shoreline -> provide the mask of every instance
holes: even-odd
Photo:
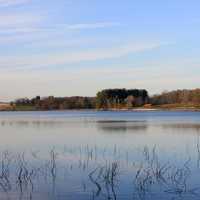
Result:
[[[196,108],[163,108],[146,108],[140,107],[142,108],[125,109],[67,109],[45,110],[26,110],[20,109],[22,110],[17,110],[7,109],[9,110],[4,109],[0,109],[0,112],[49,112],[58,111],[62,112],[67,111],[75,112],[80,111],[94,111],[99,112],[103,111],[108,112],[112,111],[115,112],[122,112],[120,111],[129,112],[157,112],[162,111],[177,112],[175,111],[184,112],[200,112],[200,109]]]
[[[161,111],[181,111],[200,112],[200,105],[190,105],[172,104],[155,105],[151,105],[147,104],[143,106],[130,108],[120,108],[96,109],[95,108],[87,109],[81,108],[83,109],[47,109],[45,110],[37,108],[33,106],[18,106],[20,107],[13,106],[8,103],[0,103],[0,112],[30,112],[53,111],[109,111],[118,112],[122,111],[133,112],[142,112]]]

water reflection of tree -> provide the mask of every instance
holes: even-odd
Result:
[[[179,130],[180,130],[184,132],[188,132],[188,130],[191,130],[200,131],[200,123],[170,123],[166,124],[162,124],[161,127],[164,129]]]
[[[46,128],[53,127],[51,128],[55,127],[66,126],[67,124],[67,122],[63,120],[64,121],[60,120],[29,120],[23,119],[25,120],[4,120],[0,122],[0,125],[3,126],[7,126],[21,128],[31,126],[38,128],[36,127],[48,127]]]
[[[123,133],[128,131],[131,132],[135,133],[138,132],[145,132],[147,130],[148,126],[147,122],[145,121],[97,121],[97,127],[98,129],[108,133]]]
[[[197,134],[197,141],[196,145],[197,149],[197,167],[199,170],[200,164],[200,134],[198,131]]]

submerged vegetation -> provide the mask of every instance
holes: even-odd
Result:
[[[108,199],[112,200],[123,199],[159,199],[164,196],[167,199],[172,199],[176,197],[190,196],[191,199],[199,196],[200,192],[200,187],[190,181],[194,178],[193,169],[193,162],[190,157],[187,160],[175,165],[170,162],[164,162],[159,159],[159,153],[156,147],[150,149],[146,146],[140,151],[141,156],[140,160],[133,159],[128,156],[134,152],[120,152],[118,148],[114,145],[113,152],[107,149],[101,150],[95,147],[84,146],[86,147],[69,148],[65,147],[64,150],[59,152],[52,148],[45,157],[38,151],[33,151],[29,154],[25,153],[14,153],[7,151],[1,152],[0,188],[0,196],[4,195],[8,198],[15,194],[14,199],[19,195],[19,199],[41,199],[46,191],[43,186],[46,185],[49,198],[57,199],[58,191],[66,195],[69,191],[61,187],[70,183],[70,176],[73,180],[77,173],[79,178],[71,184],[81,185],[80,191],[81,195],[87,195],[89,199]],[[72,198],[78,198],[78,194],[74,193]],[[41,197],[36,196],[41,193]],[[122,183],[125,178],[126,182]],[[125,184],[126,190],[123,184]]]
[[[21,110],[25,111],[30,110],[34,111],[37,110],[56,110],[79,109],[98,109],[102,110],[119,109],[131,109],[139,107],[148,108],[174,109],[200,109],[200,89],[188,90],[179,90],[168,92],[164,92],[158,95],[150,96],[148,95],[148,91],[144,89],[105,89],[97,93],[96,97],[84,97],[80,96],[68,97],[53,97],[55,96],[43,97],[37,96],[31,99],[27,98],[22,98],[10,103],[10,106],[7,106],[7,110],[14,110],[18,111]],[[4,106],[2,110],[5,110],[5,106]]]

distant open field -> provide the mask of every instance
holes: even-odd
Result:
[[[11,105],[8,103],[0,103],[0,111],[7,111],[12,109]]]

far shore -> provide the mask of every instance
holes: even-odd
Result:
[[[53,111],[117,111],[130,111],[135,112],[154,111],[185,111],[196,112],[200,112],[200,107],[187,106],[177,105],[166,105],[152,106],[146,107],[144,106],[140,107],[128,108],[124,108],[116,109],[118,108],[106,109],[68,109],[50,110],[52,109],[46,110],[38,110],[33,107],[20,106],[19,108],[15,108],[8,103],[0,103],[0,111],[4,112],[7,111],[13,112],[16,111]]]

